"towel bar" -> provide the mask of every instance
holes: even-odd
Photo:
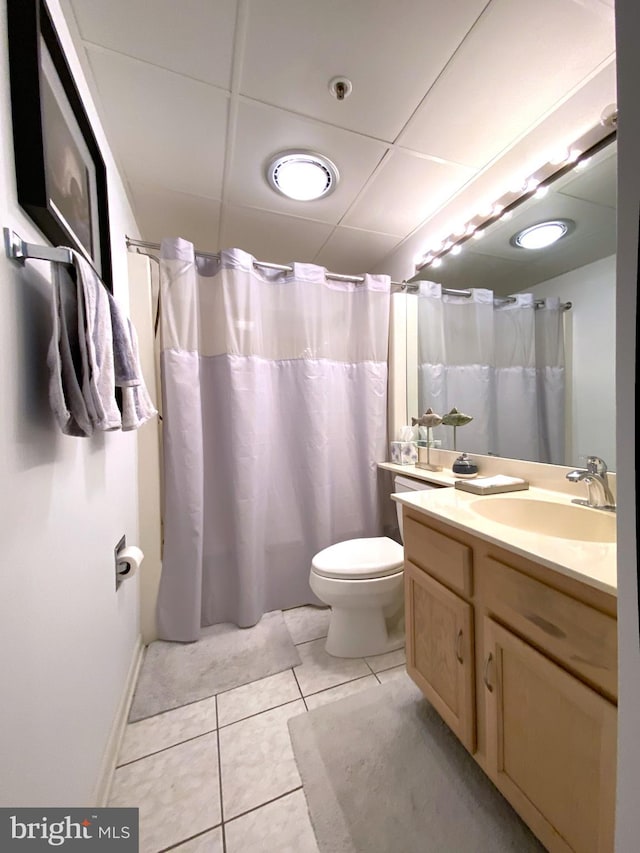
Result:
[[[5,227],[3,230],[5,250],[6,256],[11,259],[23,263],[28,259],[39,259],[59,263],[72,264],[71,253],[66,249],[28,243],[22,240],[18,234],[10,229]]]

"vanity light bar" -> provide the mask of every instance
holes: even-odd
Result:
[[[469,219],[465,225],[461,224],[454,233],[436,242],[416,260],[415,267],[416,274],[428,266],[435,267],[440,266],[444,257],[459,254],[463,245],[472,239],[481,239],[489,226],[500,220],[509,218],[515,208],[534,196],[541,197],[547,193],[551,185],[562,176],[573,169],[582,167],[597,152],[615,139],[616,131],[617,113],[613,113],[567,148],[552,158],[528,177],[521,180],[518,188],[509,190],[490,205],[484,205],[482,211]]]

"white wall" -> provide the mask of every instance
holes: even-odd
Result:
[[[50,333],[49,264],[31,261],[22,269],[2,254],[0,258],[0,386],[2,390],[0,429],[0,510],[2,587],[0,597],[0,806],[77,806],[95,803],[100,793],[105,756],[138,645],[138,578],[127,581],[115,592],[113,548],[123,532],[131,544],[137,541],[136,433],[115,433],[84,440],[63,436],[55,426],[48,408],[46,354]],[[44,240],[17,204],[12,149],[5,2],[0,5],[0,226],[9,226],[31,243]],[[125,232],[137,237],[136,225],[93,107],[87,106],[108,170],[115,296],[126,303],[128,296]],[[89,97],[57,0],[47,0],[86,105]]]
[[[615,422],[615,367],[616,259],[614,255],[541,283],[529,289],[537,298],[560,296],[563,302],[572,302],[572,307],[565,315],[567,354],[567,465],[584,465],[584,456],[595,454],[604,459],[610,470],[616,471]]]
[[[140,625],[143,642],[147,644],[157,639],[156,609],[161,570],[161,493],[160,450],[161,428],[159,419],[153,418],[141,427],[138,433],[139,534],[139,545],[146,556],[139,575],[141,605],[140,610]],[[156,385],[156,367],[154,335],[154,316],[153,289],[150,259],[143,254],[129,253],[130,315],[137,331],[140,360],[146,386],[155,406],[160,408],[159,391]]]
[[[618,511],[618,573],[619,705],[618,730],[619,734],[616,846],[617,853],[631,853],[640,847],[640,642],[638,616],[635,468],[636,464],[635,390],[636,352],[636,323],[638,272],[638,240],[640,185],[640,103],[636,84],[640,77],[640,52],[637,47],[640,36],[640,7],[636,0],[616,0],[619,129],[618,138],[617,344],[616,349],[617,433],[618,466],[617,483]]]

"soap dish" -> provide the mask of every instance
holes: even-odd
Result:
[[[492,477],[486,477],[480,478],[474,482],[469,482],[461,480],[456,480],[454,484],[455,488],[475,494],[486,495],[505,493],[515,491],[525,490],[529,488],[529,482],[523,479],[501,475],[497,475]]]

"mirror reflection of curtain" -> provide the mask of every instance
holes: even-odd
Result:
[[[546,298],[543,308],[536,308],[533,294],[517,294],[512,303],[493,299],[493,291],[473,288],[469,297],[445,294],[440,284],[421,281],[418,294],[419,400],[420,414],[429,408],[442,415],[454,407],[474,419],[457,430],[456,450],[559,464],[564,464],[564,409],[565,379],[562,309],[559,298]],[[443,426],[436,428],[433,437],[441,440],[443,448],[454,449],[452,428]]]
[[[231,621],[244,628],[255,624],[264,612],[317,601],[307,583],[314,553],[337,541],[382,534],[376,463],[386,458],[386,430],[390,277],[366,276],[363,284],[328,280],[322,267],[296,263],[292,274],[255,267],[251,255],[236,249],[221,252],[220,260],[196,258],[191,242],[164,239],[161,251],[161,305],[164,477],[164,551],[158,603],[158,623],[161,639],[196,641],[202,626]]]

